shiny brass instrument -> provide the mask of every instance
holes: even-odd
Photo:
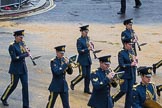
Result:
[[[122,72],[116,72],[113,78],[112,79],[112,80],[110,84],[111,86],[112,84],[112,87],[116,88],[118,84],[118,82],[116,81],[120,80],[121,76],[121,73],[123,76],[124,72],[125,71],[120,71]],[[106,74],[109,74],[111,72],[115,72],[110,68],[109,67],[107,71],[106,69]]]
[[[71,66],[70,67],[69,59],[67,57],[63,57],[61,60],[61,65],[66,64],[68,64],[68,66],[64,71],[64,75],[65,73],[72,74],[73,72],[73,70]]]
[[[146,99],[143,105],[143,108],[162,108],[162,106],[157,102],[153,100],[153,98],[155,94],[153,95],[150,91],[146,89]]]
[[[143,108],[162,108],[162,106],[157,102],[156,101],[147,99],[144,103],[143,106]]]
[[[68,57],[64,57],[65,60],[66,58],[69,62],[68,67],[72,68],[76,68],[80,65],[74,61],[76,61],[76,59],[77,55],[75,55],[69,58]]]
[[[143,108],[162,108],[162,107],[158,102],[151,100],[146,100],[144,104]]]

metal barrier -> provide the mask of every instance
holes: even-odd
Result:
[[[0,8],[7,6],[11,6],[16,5],[20,6],[25,2],[29,1],[30,0],[0,0]]]

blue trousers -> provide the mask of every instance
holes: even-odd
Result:
[[[28,74],[26,73],[24,74],[11,74],[11,82],[8,86],[4,93],[3,94],[1,98],[3,99],[1,100],[7,100],[8,98],[15,89],[16,88],[19,81],[19,79],[20,79],[22,86],[22,94],[23,102],[23,106],[29,107],[29,103],[28,88]]]
[[[124,83],[120,85],[120,92],[119,92],[115,95],[113,97],[114,102],[118,101],[122,96],[126,94],[125,101],[125,107],[123,108],[131,108],[132,104],[132,90],[134,82],[134,79],[124,79]]]
[[[68,92],[50,92],[49,100],[47,104],[46,108],[54,108],[54,105],[56,101],[58,95],[60,94],[60,95],[62,102],[63,108],[70,108],[69,103],[69,97]]]
[[[125,108],[131,108],[132,102],[132,90],[134,82],[134,80],[130,79],[124,79],[124,83],[120,86],[120,90],[125,93],[126,93],[125,104]]]
[[[90,91],[89,85],[90,83],[90,77],[91,65],[85,66],[83,66],[79,65],[78,69],[79,67],[79,75],[70,82],[74,85],[72,86],[74,86],[78,83],[84,78],[84,92],[86,92]]]

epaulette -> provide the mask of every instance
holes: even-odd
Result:
[[[11,42],[10,45],[13,45],[14,43],[15,42]]]
[[[81,38],[78,38],[77,41],[81,40]]]
[[[153,82],[148,82],[151,84],[155,85],[155,83]]]
[[[121,39],[122,40],[126,39],[125,38],[125,35],[122,34]]]
[[[25,42],[26,41],[22,41],[23,44],[26,45]]]
[[[153,82],[149,82],[153,87],[154,89],[155,87],[155,83]]]
[[[92,72],[94,74],[96,74],[96,71],[99,69],[93,69]]]
[[[141,84],[139,83],[134,85],[133,86],[133,90],[137,90],[135,89]]]
[[[117,53],[120,54],[125,50],[123,48],[122,50]]]
[[[51,61],[52,62],[56,59],[54,58],[52,58]]]

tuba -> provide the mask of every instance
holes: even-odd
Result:
[[[148,99],[144,102],[143,107],[144,108],[162,108],[162,106],[157,102],[150,99]]]
[[[151,99],[153,99],[153,96],[150,91],[146,89],[146,99],[143,105],[143,108],[162,108],[162,106],[157,102]]]

